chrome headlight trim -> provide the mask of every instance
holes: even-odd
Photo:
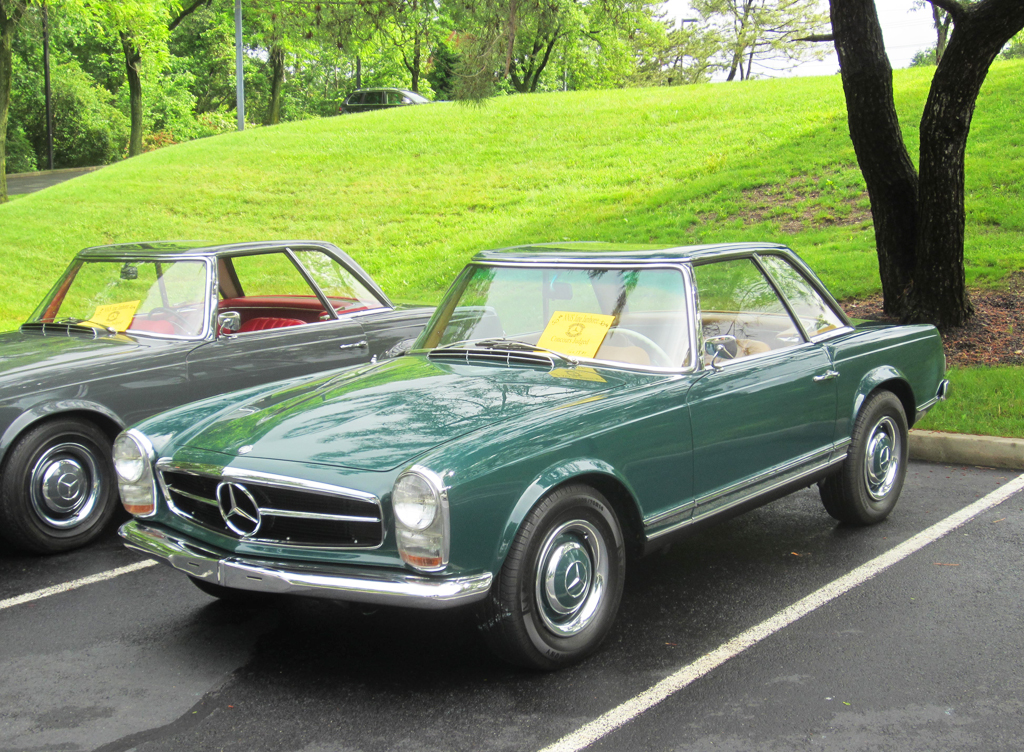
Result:
[[[137,479],[131,480],[124,478],[114,465],[122,504],[134,517],[147,518],[154,516],[157,511],[157,485],[155,475],[155,463],[156,453],[152,444],[144,434],[133,427],[121,433],[115,440],[115,445],[123,438],[130,440],[135,444],[143,460],[143,468]],[[135,511],[140,507],[145,506],[147,501],[150,508],[148,512]]]
[[[396,536],[399,553],[402,559],[408,566],[423,572],[438,572],[444,570],[448,564],[450,552],[450,526],[448,489],[441,474],[421,465],[414,465],[398,475],[395,481],[392,492],[392,511],[395,521]],[[431,522],[425,527],[418,530],[405,525],[395,512],[393,500],[394,489],[402,478],[409,475],[413,475],[424,481],[435,497],[438,510]],[[436,550],[435,563],[431,564],[419,563],[407,549],[407,545],[413,536],[433,539],[432,548]]]

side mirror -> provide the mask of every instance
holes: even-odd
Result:
[[[241,318],[239,313],[235,311],[227,311],[219,314],[217,320],[217,330],[219,335],[232,335],[238,332],[241,327]]]
[[[416,338],[410,338],[399,341],[384,353],[381,355],[380,359],[383,360],[391,359],[399,357],[409,352],[412,348],[416,341]]]
[[[706,339],[704,345],[705,354],[712,356],[711,362],[707,365],[717,370],[719,366],[716,361],[720,357],[731,359],[735,358],[738,352],[738,346],[736,338],[731,335],[721,335],[712,337]]]

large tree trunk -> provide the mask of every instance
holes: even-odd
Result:
[[[1019,0],[986,0],[954,15],[952,34],[935,74],[921,121],[919,221],[916,240],[919,252],[914,271],[914,284],[905,305],[902,318],[911,321],[929,321],[943,328],[963,325],[974,311],[967,294],[964,271],[965,213],[964,173],[966,145],[975,104],[990,65],[1005,43],[1024,27],[1024,3]]]
[[[917,225],[918,178],[904,143],[894,104],[891,67],[885,52],[874,0],[831,0],[831,20],[847,104],[849,128],[856,155],[867,186],[873,217],[885,312],[900,316],[906,289],[910,284],[915,266],[915,248]]]
[[[130,118],[130,135],[128,156],[133,157],[142,153],[142,141],[143,119],[141,80],[138,67],[141,60],[141,52],[134,42],[130,34],[126,32],[121,32],[120,37],[125,60],[127,79],[129,90]]]
[[[4,0],[0,0],[0,203],[8,202],[6,174],[6,141],[12,80],[13,60],[12,47],[14,30],[26,8],[26,2],[17,2],[11,3]]]
[[[284,49],[278,46],[273,46],[270,51],[269,60],[271,67],[272,76],[271,97],[265,121],[265,125],[275,125],[280,123],[281,109],[281,101],[285,67],[285,54]]]

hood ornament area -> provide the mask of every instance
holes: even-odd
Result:
[[[259,507],[252,493],[244,486],[238,483],[228,482],[222,482],[217,486],[216,495],[220,514],[228,528],[241,538],[248,538],[253,536],[259,531],[262,520]]]

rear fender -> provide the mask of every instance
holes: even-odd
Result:
[[[874,368],[864,375],[854,395],[852,414],[850,416],[850,425],[853,426],[857,416],[864,402],[871,393],[883,384],[901,400],[909,423],[913,422],[916,411],[916,405],[914,396],[908,380],[902,372],[890,365],[885,365]]]

